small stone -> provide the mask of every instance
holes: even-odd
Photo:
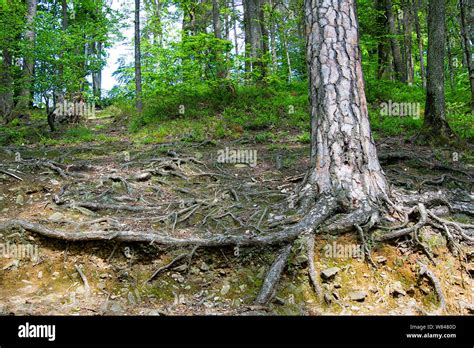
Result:
[[[431,291],[430,287],[427,286],[423,284],[423,286],[422,284],[419,288],[422,293],[426,295],[430,293]]]
[[[360,290],[356,291],[353,291],[348,294],[350,300],[359,302],[363,302],[367,296],[367,292]]]
[[[102,279],[104,279],[109,277],[109,274],[107,273],[103,273],[98,276]]]
[[[52,277],[57,278],[59,276],[59,272],[56,271],[52,273]]]
[[[171,276],[171,278],[175,280],[179,283],[182,283],[184,281],[184,277],[181,275],[177,273],[173,273]]]
[[[100,281],[97,286],[99,288],[97,289],[104,290],[106,286],[105,282],[101,281]]]
[[[110,312],[113,314],[120,314],[124,312],[123,308],[119,303],[115,302],[110,306]]]
[[[383,256],[376,256],[375,259],[376,262],[381,264],[385,264],[387,262],[387,258]]]
[[[134,296],[132,292],[129,292],[127,296],[129,304],[134,305],[136,305],[136,301]]]
[[[390,287],[390,294],[394,297],[398,297],[405,296],[406,294],[400,281],[395,281]]]
[[[329,294],[325,293],[324,295],[324,299],[327,304],[330,304],[332,301],[331,296],[330,298]]]
[[[54,222],[58,222],[64,219],[64,215],[63,214],[59,212],[56,212],[54,213],[47,219]]]
[[[474,314],[474,304],[469,304],[465,306],[466,309],[468,314],[472,314],[470,315]]]
[[[277,304],[278,305],[285,305],[286,301],[279,297],[275,297],[273,301],[273,303]]]
[[[151,173],[147,172],[142,173],[138,174],[134,177],[135,182],[136,181],[142,182],[150,180],[152,177]]]
[[[173,269],[178,272],[183,272],[187,270],[188,269],[188,265],[187,264],[183,264],[183,265],[178,266]]]
[[[229,293],[230,289],[230,284],[226,282],[223,286],[220,292],[222,294],[220,295],[225,295]]]
[[[41,271],[39,271],[37,275],[38,280],[39,279],[42,279],[43,277],[43,272]]]
[[[338,267],[334,267],[326,269],[325,269],[321,272],[321,276],[323,279],[328,280],[336,275],[340,270],[340,268]]]
[[[24,197],[21,195],[17,195],[16,200],[16,204],[21,205],[25,204],[24,203]]]
[[[202,262],[199,268],[203,271],[209,271],[210,268],[209,265],[208,265],[204,262]]]
[[[359,311],[360,309],[360,307],[356,306],[351,306],[351,310],[355,311]]]
[[[308,259],[306,255],[298,255],[295,259],[295,263],[298,265],[303,265],[307,263],[308,261]]]

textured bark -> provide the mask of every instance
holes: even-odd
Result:
[[[308,33],[307,50],[312,137],[311,144],[311,165],[302,194],[313,192],[317,194],[329,193],[343,196],[350,207],[360,206],[361,202],[374,201],[379,197],[388,196],[388,185],[378,160],[375,146],[370,129],[365,95],[358,35],[358,25],[354,0],[305,0],[306,24]]]
[[[20,111],[27,110],[32,98],[31,91],[33,80],[34,59],[33,55],[34,43],[35,39],[34,20],[37,10],[37,0],[26,0],[27,7],[26,24],[27,28],[24,35],[26,43],[27,51],[23,59],[22,74],[23,80],[23,84],[19,94],[19,99],[16,108]]]
[[[5,47],[2,51],[2,64],[0,67],[0,116],[6,123],[9,118],[13,108],[13,79],[11,73],[12,61],[12,57],[9,50]]]
[[[452,136],[452,132],[446,120],[445,109],[444,76],[445,78],[444,69],[445,45],[446,41],[445,36],[445,0],[430,0],[429,4],[428,19],[428,49],[427,84],[426,104],[425,109],[424,128],[423,130],[427,138],[440,142],[445,141]]]
[[[388,24],[389,33],[390,35],[390,41],[392,53],[394,69],[397,80],[403,80],[403,67],[401,57],[401,53],[400,44],[397,37],[398,33],[396,27],[394,13],[393,15],[392,0],[385,0],[385,7]]]
[[[136,96],[136,109],[138,113],[142,112],[142,100],[141,71],[141,65],[140,42],[140,0],[135,0],[135,60],[135,74]]]
[[[474,40],[474,12],[474,6],[473,1],[465,0],[460,0],[461,29],[461,33],[463,42],[464,52],[465,59],[469,74],[471,93],[471,97],[472,113],[474,116],[474,64],[472,60],[472,46],[469,39]]]
[[[265,278],[261,289],[255,301],[255,304],[260,305],[264,305],[268,303],[274,296],[276,292],[278,283],[280,278],[283,271],[286,266],[291,250],[291,244],[287,245],[281,249],[279,254],[271,266]]]

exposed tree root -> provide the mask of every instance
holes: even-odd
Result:
[[[308,272],[311,283],[312,286],[316,294],[320,300],[321,300],[323,296],[323,292],[321,287],[319,284],[318,279],[318,275],[315,268],[314,259],[314,253],[315,239],[314,235],[308,235],[306,239],[307,245],[308,268]]]
[[[159,268],[148,278],[147,282],[150,282],[157,276],[162,272],[169,269],[177,263],[182,260],[190,256],[190,253],[184,253],[179,255],[166,265]]]
[[[375,241],[381,242],[389,240],[403,236],[411,233],[417,230],[426,224],[427,220],[427,212],[425,207],[422,203],[418,203],[418,211],[420,214],[420,218],[418,222],[413,226],[405,228],[400,229],[380,235],[375,237]]]
[[[74,265],[76,270],[80,276],[82,281],[83,281],[84,286],[85,296],[88,297],[90,296],[90,287],[88,281],[81,268],[76,264]]]
[[[291,242],[304,232],[311,232],[335,212],[338,207],[338,203],[335,198],[329,196],[321,198],[310,212],[298,223],[274,233],[256,236],[252,235],[221,235],[205,238],[198,238],[194,237],[184,238],[177,238],[169,236],[154,230],[140,231],[129,231],[125,230],[117,231],[90,231],[72,232],[54,229],[51,229],[41,224],[19,219],[0,223],[0,231],[6,231],[15,227],[20,227],[31,232],[37,233],[46,237],[69,241],[109,241],[114,240],[124,242],[139,242],[160,244],[164,246],[187,246],[191,245],[212,247],[221,246],[253,246],[272,245]]]
[[[421,277],[425,276],[426,277],[430,280],[433,285],[438,297],[440,303],[437,312],[434,314],[442,314],[445,309],[446,305],[446,301],[444,296],[442,290],[440,283],[438,279],[434,274],[434,273],[427,268],[424,264],[419,261],[418,262],[420,269],[419,273]]]
[[[221,179],[232,179],[230,175],[199,170],[199,172],[184,171],[180,164],[190,162],[206,166],[197,160],[174,157],[150,160],[152,168],[136,174],[104,175],[93,173],[103,186],[107,180],[122,182],[127,193],[125,197],[107,197],[110,188],[99,195],[105,202],[63,200],[68,185],[64,186],[58,194],[53,196],[53,202],[66,208],[82,207],[94,211],[124,211],[147,214],[139,217],[124,217],[134,221],[146,220],[166,222],[170,228],[163,229],[127,228],[128,224],[107,218],[103,218],[81,223],[64,222],[70,227],[63,230],[50,227],[40,223],[19,219],[0,222],[0,232],[19,227],[42,236],[67,241],[105,241],[153,243],[167,247],[194,247],[193,252],[181,254],[166,265],[159,268],[149,277],[149,282],[184,259],[189,259],[188,267],[195,249],[200,247],[284,245],[267,273],[262,287],[255,301],[255,305],[267,305],[274,295],[290,254],[292,242],[301,235],[307,236],[308,267],[309,279],[320,300],[323,296],[314,262],[314,232],[340,233],[357,230],[367,258],[375,267],[366,238],[371,238],[369,231],[383,219],[392,222],[402,222],[396,227],[386,227],[387,232],[375,236],[371,239],[383,243],[411,233],[433,263],[433,257],[418,238],[418,230],[428,224],[440,230],[446,238],[451,249],[456,251],[457,241],[474,242],[466,230],[473,229],[474,225],[457,223],[438,217],[450,211],[474,216],[474,204],[468,199],[456,199],[442,191],[411,194],[393,192],[394,203],[387,199],[376,203],[362,202],[357,209],[349,210],[347,202],[335,194],[316,198],[315,192],[306,192],[303,202],[307,208],[299,221],[294,220],[295,216],[268,223],[264,223],[269,207],[257,208],[248,218],[237,213],[249,196],[282,196],[281,189],[258,192],[246,192],[223,186],[207,199],[188,198],[172,201],[157,200],[139,195],[134,189],[142,183],[150,180],[152,175],[167,176],[172,175],[189,182],[194,177],[202,177],[216,187],[222,185]],[[43,166],[53,171],[72,185],[77,181],[84,183],[83,179],[93,177],[79,172],[88,168],[66,166],[52,161],[32,161],[24,162]],[[205,236],[174,237],[165,231],[180,232],[180,224],[193,224],[193,215],[202,214],[202,226],[209,222],[222,232],[218,234],[211,232]],[[107,230],[97,230],[87,227],[104,221],[110,223]],[[451,177],[444,175],[441,179],[422,182],[422,184],[438,184]],[[410,218],[414,215],[419,217],[419,221],[410,227]],[[221,204],[226,197],[234,202],[231,206]],[[116,204],[107,202],[107,198],[122,202],[135,202]],[[292,182],[301,180],[301,176],[287,179]],[[229,222],[237,229],[228,229]],[[134,191],[128,181],[133,182]],[[156,216],[155,212],[161,212],[161,216]]]
[[[276,292],[277,286],[284,268],[286,267],[287,261],[291,251],[291,244],[288,244],[281,249],[277,257],[271,266],[267,273],[264,281],[260,291],[255,301],[255,305],[265,305],[272,299]]]

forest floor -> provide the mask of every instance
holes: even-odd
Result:
[[[446,301],[445,314],[472,314],[474,310],[474,254],[472,246],[463,246],[463,258],[455,257],[447,248],[445,238],[424,226],[420,232],[421,240],[433,252],[434,265],[408,236],[389,243],[371,245],[376,268],[362,259],[356,233],[337,235],[317,234],[315,260],[316,269],[327,277],[319,279],[326,294],[324,300],[317,299],[308,279],[305,243],[296,243],[274,299],[267,307],[254,306],[253,302],[277,250],[272,248],[165,248],[155,243],[69,242],[42,237],[19,228],[0,235],[1,246],[10,248],[10,257],[0,257],[0,314],[157,315],[232,314],[328,315],[332,314],[389,315],[427,314],[435,311],[439,301],[436,291],[426,279],[419,277],[417,260],[422,260],[439,279]],[[294,223],[300,217],[287,204],[292,192],[301,181],[309,160],[309,145],[283,141],[255,143],[247,140],[220,140],[195,143],[178,141],[159,144],[140,144],[129,138],[126,127],[110,118],[88,120],[87,127],[94,130],[94,136],[89,143],[65,143],[45,146],[31,145],[2,147],[0,151],[0,223],[15,218],[39,223],[53,230],[69,231],[130,229],[144,231],[152,229],[168,236],[183,238],[219,234],[259,234],[278,230],[282,225]],[[384,169],[391,183],[408,192],[420,192],[442,188],[468,190],[473,195],[474,166],[471,148],[466,155],[409,144],[401,137],[380,138],[376,142]],[[253,167],[239,163],[217,163],[218,150],[227,148],[257,150],[257,165]],[[473,217],[452,213],[448,218],[473,224]],[[19,246],[28,246],[36,255],[18,255]],[[398,159],[382,160],[387,152],[401,153]],[[162,266],[166,266],[151,280],[151,276]],[[16,153],[20,153],[21,161],[15,161]],[[105,136],[116,140],[101,141]]]

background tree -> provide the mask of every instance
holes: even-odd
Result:
[[[446,8],[444,0],[429,0],[428,25],[428,53],[426,103],[423,130],[425,136],[435,142],[443,142],[448,141],[453,137],[453,133],[446,120],[445,105],[445,92],[444,83],[445,71],[444,67],[445,49],[445,10]]]
[[[135,0],[135,38],[134,42],[135,50],[135,76],[136,104],[136,108],[137,112],[141,113],[143,108],[142,99],[142,92],[141,69],[141,61],[140,44],[141,40],[140,33],[140,0]]]

